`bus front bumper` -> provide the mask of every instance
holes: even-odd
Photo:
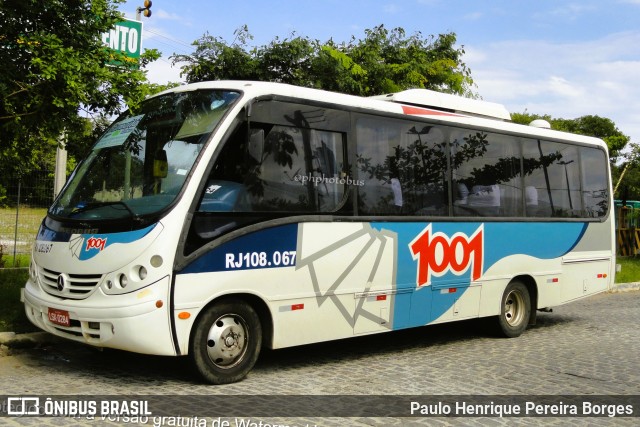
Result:
[[[21,300],[24,304],[26,316],[34,325],[54,335],[98,347],[111,348],[146,354],[163,355],[177,355],[172,342],[167,293],[170,278],[166,277],[140,291],[122,295],[93,295],[83,300],[62,300],[54,298],[45,293],[30,279],[21,291]],[[93,301],[100,300],[100,304]]]

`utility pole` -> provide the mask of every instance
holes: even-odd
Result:
[[[56,162],[54,176],[54,199],[59,194],[66,181],[66,167],[67,163],[66,138],[66,133],[64,130],[60,137],[58,145],[56,149]]]

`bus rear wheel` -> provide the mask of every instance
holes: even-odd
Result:
[[[242,300],[230,299],[215,304],[207,309],[198,320],[190,344],[190,357],[198,373],[207,381],[213,384],[227,384],[242,380],[254,366],[259,354],[262,342],[262,330],[260,320],[254,309]]]
[[[507,286],[503,294],[501,301],[501,311],[497,319],[497,330],[500,335],[507,337],[516,337],[522,334],[525,330],[529,321],[531,310],[530,294],[526,286],[520,282],[514,281]]]

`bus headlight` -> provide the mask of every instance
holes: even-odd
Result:
[[[128,279],[126,275],[124,274],[120,274],[120,275],[118,278],[118,282],[120,286],[120,287],[124,288],[126,287],[128,283]]]
[[[163,265],[163,258],[159,255],[154,255],[153,257],[152,255],[150,262],[153,267],[157,268]]]
[[[130,293],[147,286],[153,281],[158,279],[158,272],[157,268],[163,264],[163,260],[160,256],[156,255],[150,259],[150,264],[134,264],[123,267],[106,275],[102,288],[105,293],[109,295],[116,295]]]
[[[141,280],[142,280],[146,279],[147,275],[147,270],[144,266],[140,266],[139,270],[138,271],[138,275],[140,279]]]

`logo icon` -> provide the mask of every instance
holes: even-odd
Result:
[[[417,286],[430,285],[432,276],[439,277],[449,272],[459,276],[463,274],[471,267],[471,280],[477,280],[481,277],[483,269],[483,258],[484,247],[483,242],[484,228],[481,224],[471,236],[458,232],[452,236],[448,236],[441,232],[433,233],[431,223],[409,245],[413,258],[418,261],[417,278]]]
[[[62,292],[64,290],[66,282],[66,280],[63,274],[60,274],[57,278],[57,287],[58,291]]]
[[[104,250],[107,239],[105,238],[100,238],[93,236],[88,239],[87,238],[87,242],[85,250],[88,251],[91,249],[98,249],[98,251],[100,251]]]
[[[9,397],[7,401],[7,415],[39,415],[39,397]]]

